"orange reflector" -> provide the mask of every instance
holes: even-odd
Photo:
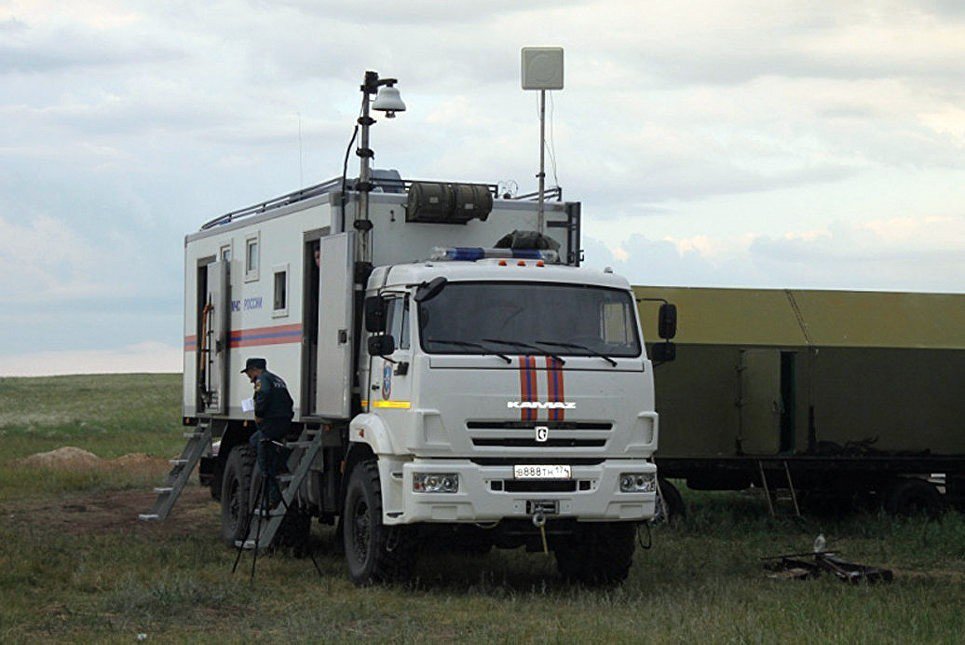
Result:
[[[498,266],[507,266],[507,262],[505,260],[501,260],[498,262]]]
[[[517,266],[526,266],[526,262],[522,260],[520,260],[517,262]]]
[[[539,267],[544,267],[545,265],[544,261],[540,260],[536,262],[536,266]]]

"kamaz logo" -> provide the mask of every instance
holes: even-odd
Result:
[[[556,401],[552,402],[524,401],[509,401],[506,406],[511,409],[576,409],[576,402],[560,402]]]

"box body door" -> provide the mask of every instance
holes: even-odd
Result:
[[[316,408],[315,415],[334,419],[349,419],[351,412],[351,402],[353,379],[353,358],[355,341],[354,308],[355,289],[354,280],[355,232],[348,232],[321,238],[320,243],[320,263]]]
[[[739,440],[741,453],[752,455],[768,455],[777,454],[780,448],[780,434],[782,410],[781,395],[781,352],[776,349],[745,349],[740,352],[738,371],[738,404],[740,413]]]
[[[216,261],[208,264],[206,268],[207,272],[205,305],[202,314],[203,334],[199,334],[203,378],[201,382],[204,389],[203,398],[204,406],[203,411],[207,414],[226,414],[227,394],[230,333],[229,326],[230,316],[229,263],[225,261]]]

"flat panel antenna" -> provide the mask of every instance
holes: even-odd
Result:
[[[539,184],[538,199],[537,229],[541,235],[544,231],[545,154],[545,98],[547,90],[563,90],[563,49],[559,47],[526,47],[521,49],[521,84],[523,90],[539,90],[540,136],[540,168],[537,176]]]
[[[564,86],[563,82],[564,58],[563,49],[559,47],[524,47],[522,51],[522,70],[521,77],[523,90],[562,90]]]

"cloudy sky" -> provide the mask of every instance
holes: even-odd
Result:
[[[358,85],[366,68],[398,78],[408,112],[373,129],[378,166],[398,168],[406,177],[517,182],[523,192],[534,189],[539,154],[536,94],[519,89],[519,50],[522,46],[564,46],[566,53],[566,89],[551,96],[552,131],[558,179],[568,198],[584,202],[586,259],[596,266],[611,265],[638,284],[965,292],[965,4],[959,0],[694,2],[529,0],[365,2],[291,0],[59,2],[0,0],[0,325],[0,374],[180,369],[183,235],[211,217],[337,175],[359,102]]]

